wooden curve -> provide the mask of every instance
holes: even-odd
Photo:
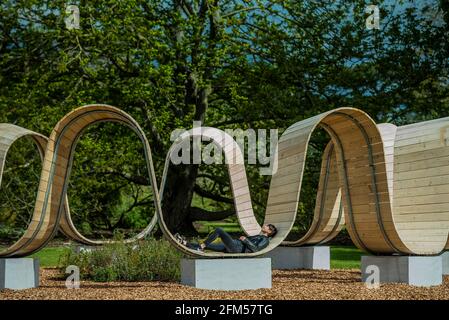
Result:
[[[297,240],[291,241],[286,241],[282,242],[283,246],[319,245],[328,242],[337,236],[345,224],[343,204],[341,200],[341,190],[339,180],[336,154],[333,143],[329,141],[323,153],[315,208],[311,224],[306,234]]]
[[[87,127],[95,123],[104,122],[116,122],[126,125],[134,131],[142,140],[156,211],[160,211],[160,203],[152,159],[150,146],[141,128],[133,118],[119,109],[108,105],[89,105],[74,110],[65,116],[54,128],[48,140],[44,137],[30,132],[25,129],[6,130],[1,132],[3,138],[14,137],[14,132],[29,132],[33,138],[38,140],[41,153],[45,151],[41,176],[36,202],[32,219],[30,224],[24,235],[13,245],[4,252],[2,256],[11,257],[26,256],[44,247],[60,227],[63,232],[71,238],[77,241],[88,244],[101,244],[109,241],[99,241],[87,239],[77,231],[72,222],[66,199],[67,189],[76,145],[81,135]],[[155,214],[149,225],[137,235],[124,241],[131,242],[141,238],[148,234],[158,221]]]
[[[337,236],[345,224],[345,220],[340,183],[336,158],[336,153],[334,144],[331,139],[328,143],[323,153],[315,209],[312,222],[306,234],[300,239],[293,241],[284,241],[281,245],[286,246],[318,245],[328,242]],[[392,195],[392,178],[393,170],[389,166],[392,162],[393,153],[391,141],[391,134],[396,132],[396,126],[389,124],[380,124],[378,127],[381,134],[384,145],[388,179],[389,194]]]
[[[156,183],[154,170],[152,162],[150,146],[143,131],[137,123],[131,116],[117,108],[105,105],[93,105],[79,108],[68,114],[60,123],[64,121],[68,117],[73,117],[71,114],[76,111],[77,115],[70,125],[73,129],[75,135],[73,137],[74,140],[71,146],[69,155],[70,159],[68,170],[69,177],[74,153],[77,142],[84,131],[89,126],[95,123],[104,122],[117,122],[125,125],[135,132],[143,144],[147,168],[153,193],[158,190],[153,188]],[[87,238],[80,233],[74,225],[67,205],[67,209],[61,217],[60,224],[61,231],[71,239],[89,245],[99,245],[114,242],[110,240],[95,240]],[[124,240],[127,244],[143,238],[153,230],[157,223],[157,215],[155,214],[145,229],[140,232],[135,236]],[[161,210],[156,206],[156,210]],[[155,197],[154,202],[158,201]],[[86,122],[85,126],[82,121]]]
[[[27,137],[31,138],[39,153],[42,161],[47,144],[47,137],[29,130],[20,127],[12,124],[2,123],[0,125],[0,184],[1,182],[4,168],[8,151],[14,142],[22,138]],[[16,253],[23,255],[27,255],[33,251],[26,247],[18,251],[17,248],[20,248],[23,243],[30,242],[40,243],[42,238],[38,237],[39,236],[32,231],[37,229],[40,222],[43,218],[41,215],[36,216],[34,215],[31,220],[29,227],[18,241],[9,247],[1,251],[0,252],[0,257],[6,257]]]
[[[199,252],[188,248],[176,242],[165,225],[163,217],[159,216],[162,229],[172,243],[185,253],[200,257],[242,257],[263,255],[281,244],[292,229],[296,216],[308,143],[312,132],[319,126],[323,127],[329,134],[335,146],[339,181],[345,186],[342,190],[345,216],[351,236],[358,246],[368,251],[387,251],[392,249],[390,235],[385,233],[385,228],[391,227],[385,217],[392,216],[389,206],[374,206],[370,208],[365,205],[371,201],[369,194],[364,193],[364,188],[371,188],[375,191],[373,195],[377,204],[385,202],[384,198],[388,191],[381,135],[374,122],[368,115],[359,110],[351,108],[342,108],[327,112],[294,124],[287,129],[279,140],[275,159],[278,169],[271,180],[264,223],[272,223],[278,228],[278,234],[272,238],[268,247],[258,252],[252,253],[225,253]],[[307,240],[320,242],[335,234],[337,230],[323,231],[322,225],[327,223],[318,223],[320,232],[316,232]],[[232,187],[233,191],[242,190],[245,203],[250,198],[245,174],[238,178],[239,187]],[[222,138],[217,138],[215,142],[225,148],[231,146],[229,150],[237,150],[238,146],[227,145]],[[246,213],[249,219],[253,219],[252,207],[248,207]],[[234,197],[237,215],[239,218],[238,201],[238,195]],[[229,166],[231,185],[234,185],[232,174],[232,166]],[[334,217],[336,211],[334,207],[327,215]],[[168,152],[167,165],[172,149]],[[245,172],[243,166],[237,172]],[[241,224],[243,229],[247,232],[245,224]],[[330,197],[337,197],[330,192]],[[372,221],[367,228],[367,221]],[[191,138],[188,133],[185,138]],[[215,139],[213,133],[210,138]],[[338,189],[334,186],[334,192]]]
[[[447,131],[449,127],[449,117],[397,127],[395,131],[392,125],[380,125],[381,130],[385,144],[389,146],[393,155],[386,161],[387,170],[390,174],[390,185],[393,210],[393,220],[398,233],[406,248],[403,253],[426,255],[438,254],[447,247],[449,228],[449,152]]]
[[[192,139],[198,139],[202,141],[208,141],[216,146],[216,150],[222,151],[226,165],[227,165],[237,218],[242,228],[247,235],[254,235],[260,233],[261,228],[254,216],[245,168],[243,155],[239,146],[234,139],[230,135],[219,129],[208,127],[201,127],[192,129],[181,134],[173,143],[167,154],[160,190],[160,197],[162,202],[164,192],[166,179],[173,155],[178,154],[184,143],[190,144]],[[201,252],[187,247],[176,240],[165,223],[164,216],[160,213],[158,217],[159,224],[163,233],[170,242],[181,251],[189,255],[199,257],[232,257],[257,255],[255,254],[237,254],[214,252]]]
[[[2,257],[26,256],[44,247],[60,227],[63,232],[79,242],[98,244],[104,243],[87,239],[78,232],[72,223],[66,199],[67,189],[76,144],[83,131],[90,125],[100,122],[110,121],[122,123],[134,130],[142,141],[155,204],[156,214],[146,229],[128,241],[134,241],[147,235],[158,219],[162,230],[170,242],[183,252],[192,256],[219,258],[248,257],[263,255],[281,244],[294,245],[321,243],[333,238],[344,222],[356,247],[370,252],[386,254],[439,254],[448,244],[449,222],[449,187],[447,181],[449,174],[449,154],[447,130],[449,126],[449,117],[400,127],[389,125],[377,125],[364,111],[351,108],[335,109],[294,124],[288,128],[279,139],[274,166],[278,168],[271,180],[264,222],[276,225],[278,232],[267,248],[255,253],[235,253],[201,252],[189,249],[176,241],[165,224],[148,141],[138,124],[128,115],[119,109],[105,105],[91,105],[76,109],[67,115],[56,125],[49,139],[25,129],[6,124],[0,125],[0,161],[2,171],[7,151],[11,144],[19,138],[28,135],[34,140],[41,155],[45,154],[35,208],[30,225],[22,237],[13,245],[1,253]],[[168,152],[161,187],[162,196],[171,156],[184,140],[199,137],[208,139],[223,150],[228,168],[237,217],[245,233],[249,235],[258,234],[260,226],[254,216],[242,154],[236,142],[219,129],[203,127],[194,129],[181,135]],[[313,223],[305,236],[296,241],[283,242],[293,227],[296,217],[307,150],[311,134],[318,127],[322,127],[331,136],[331,143],[325,150]]]
[[[348,230],[354,242],[367,251],[386,250],[390,249],[390,239],[384,235],[384,229],[388,227],[382,217],[389,215],[389,207],[374,206],[370,209],[363,206],[370,202],[369,196],[363,193],[363,187],[371,188],[375,191],[372,195],[382,201],[387,187],[384,166],[383,148],[381,136],[373,120],[361,110],[349,108],[340,108],[313,117],[290,126],[279,139],[277,156],[278,160],[278,170],[272,178],[268,198],[265,222],[275,224],[280,231],[281,237],[285,238],[290,231],[295,220],[308,144],[312,132],[318,127],[324,128],[330,136],[334,146],[336,157],[338,175],[343,199],[344,215]],[[297,245],[315,241],[322,242],[337,232],[332,226],[328,232],[322,228],[328,224],[325,218],[321,224],[316,216],[317,232],[312,230],[306,235],[309,239],[283,243],[289,245]],[[331,207],[327,212],[327,221],[331,221],[329,217],[335,216],[337,211],[336,207]],[[365,228],[367,219],[373,221],[368,234]],[[317,205],[315,216],[319,215],[321,206]],[[333,186],[334,192],[339,190]],[[331,198],[336,196],[330,193]]]
[[[379,206],[391,206],[391,216],[385,219],[382,223],[391,221],[393,228],[385,230],[393,240],[397,236],[394,245],[397,249],[384,251],[382,253],[393,253],[423,255],[435,255],[449,248],[449,184],[447,180],[449,172],[449,155],[447,131],[449,127],[449,117],[398,127],[392,124],[377,124],[381,136],[383,145],[388,193],[388,202],[379,203]],[[365,189],[367,194],[374,201],[376,201],[371,189]],[[366,207],[374,207],[374,202],[368,202]],[[341,227],[341,222],[333,224],[334,228]],[[325,149],[332,149],[333,141]],[[341,197],[337,197],[335,204],[336,207]],[[372,252],[380,252],[373,248]],[[331,150],[335,155],[335,150]]]

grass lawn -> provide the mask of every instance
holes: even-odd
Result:
[[[199,233],[206,236],[215,229],[215,228],[220,227],[225,231],[228,233],[242,233],[241,228],[238,223],[232,222],[225,222],[205,221],[200,223],[198,229],[197,229]]]
[[[360,250],[355,247],[349,246],[331,246],[331,269],[350,269],[354,268],[359,269],[360,267],[361,257],[364,253]]]
[[[47,247],[32,255],[31,257],[38,257],[40,261],[40,266],[43,267],[57,267],[59,262],[59,259],[67,248],[61,247]]]
[[[358,249],[354,247],[346,246],[331,246],[331,268],[336,269],[343,269],[360,268],[360,263],[361,255],[364,253]],[[33,257],[40,257],[40,265],[43,267],[57,267],[60,257],[66,249],[62,247],[47,247],[35,254],[33,254]]]

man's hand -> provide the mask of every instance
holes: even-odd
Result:
[[[242,241],[243,241],[247,238],[245,236],[241,236],[239,239]]]

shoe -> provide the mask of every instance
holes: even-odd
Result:
[[[195,245],[195,250],[199,252],[204,252],[204,249],[198,244]]]
[[[174,237],[180,244],[185,245],[187,244],[187,240],[182,236],[178,233],[177,232],[174,236]]]

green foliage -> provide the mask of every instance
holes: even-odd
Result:
[[[53,268],[57,267],[60,262],[62,257],[67,253],[67,248],[63,247],[46,247],[34,254],[30,257],[36,258],[39,258],[39,263],[40,267],[49,267]]]
[[[70,187],[68,192],[74,223],[79,226],[85,235],[98,238],[111,238],[114,231],[120,230],[129,236],[146,227],[153,215],[154,209],[151,189],[146,178],[146,166],[144,158],[142,145],[134,143],[140,139],[126,127],[111,123],[104,123],[90,127],[80,139],[75,155],[73,165],[73,173],[70,180]],[[142,177],[139,181],[135,176]]]
[[[25,231],[25,229],[18,228],[14,228],[10,226],[6,225],[2,225],[1,227],[0,225],[0,239],[4,240],[5,239],[12,240],[14,241],[19,239]]]
[[[85,251],[77,254],[71,249],[67,249],[61,258],[60,263],[61,272],[64,273],[67,266],[72,265],[79,266],[81,279],[103,282],[108,281],[139,281],[162,280],[178,280],[180,276],[180,262],[181,254],[165,240],[150,239],[139,242],[135,244],[126,244],[121,241],[113,244],[108,244],[89,252]]]
[[[74,264],[81,260],[79,256],[77,261],[75,258],[76,256],[71,249],[60,247],[47,247],[32,256],[40,258],[40,265],[44,267],[59,267],[61,270],[61,277],[65,279],[66,275],[64,266],[69,265],[71,260]],[[331,269],[359,269],[361,256],[364,254],[361,250],[349,245],[350,246],[331,246],[330,253],[331,251]],[[174,280],[179,279],[178,269],[180,265],[173,265],[173,274],[175,274]],[[93,279],[82,273],[81,276],[85,279]],[[67,259],[68,255],[72,255],[70,259]],[[84,253],[85,256],[88,253]],[[101,276],[99,279],[103,279]]]
[[[277,128],[282,131],[295,122],[333,108],[348,106],[362,108],[378,122],[391,122],[398,125],[445,116],[449,113],[449,67],[448,10],[447,1],[429,0],[417,5],[400,1],[396,8],[391,0],[377,2],[381,10],[381,30],[366,30],[365,0],[341,1],[255,0],[241,1],[107,0],[75,1],[81,12],[81,30],[67,30],[64,25],[64,8],[68,2],[60,0],[1,1],[0,10],[0,121],[13,123],[47,135],[62,116],[77,106],[93,103],[108,103],[119,107],[133,116],[143,128],[150,142],[159,182],[173,129],[190,128],[194,119],[222,129]],[[114,124],[101,124],[88,130],[77,147],[69,189],[70,203],[76,225],[89,236],[109,237],[116,228],[134,234],[149,221],[154,211],[140,142],[128,129]],[[38,155],[26,155],[30,147],[11,150],[6,168],[12,172],[5,176],[0,195],[0,223],[23,229],[31,213],[39,176]],[[200,166],[197,180],[187,186],[188,196],[195,186],[194,206],[204,205],[211,212],[231,209],[229,181],[225,166]],[[317,131],[307,157],[297,222],[300,231],[306,230],[313,213],[321,153],[328,138]],[[248,165],[247,169],[253,203],[258,220],[263,221],[270,177],[259,175],[258,165]],[[35,163],[23,177],[19,172],[20,165],[31,160]],[[169,212],[173,220],[190,218],[183,212]],[[188,211],[191,203],[178,205]],[[168,197],[175,190],[167,190]]]
[[[1,183],[2,185],[0,196],[0,239],[16,240],[22,235],[28,224],[34,209],[34,203],[37,192],[41,167],[41,159],[37,148],[30,139],[20,139],[12,145],[6,159]]]
[[[331,257],[331,269],[360,269],[361,256],[365,254],[364,252],[354,247],[350,246],[332,246],[330,251]]]

